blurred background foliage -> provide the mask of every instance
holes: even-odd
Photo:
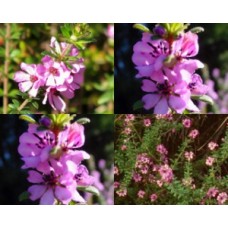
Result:
[[[97,113],[102,114],[109,113],[113,113],[114,89],[113,75],[114,61],[114,39],[109,35],[108,28],[114,25],[103,23],[105,24],[98,23],[100,24],[92,23],[94,24],[89,24],[94,42],[90,43],[82,53],[85,60],[86,70],[84,80],[84,84],[80,90],[76,90],[74,98],[68,101],[68,112],[73,113]],[[2,113],[3,83],[3,78],[6,77],[9,79],[8,84],[8,95],[9,103],[13,103],[17,106],[24,101],[15,96],[18,95],[18,84],[12,80],[14,73],[20,69],[20,62],[31,63],[41,63],[41,52],[48,50],[51,36],[58,36],[61,24],[51,24],[10,24],[10,40],[9,38],[10,48],[9,57],[6,58],[6,25],[4,24],[0,24],[0,98],[0,113]],[[50,113],[51,109],[48,105],[44,106],[40,100],[33,102],[34,109],[28,111],[31,113]],[[9,66],[6,74],[5,67],[6,59],[9,61]]]
[[[89,168],[92,175],[96,177],[95,185],[101,192],[101,197],[90,196],[89,201],[90,204],[112,204],[113,200],[113,188],[112,190],[113,182],[113,132],[113,115],[91,115],[77,115],[75,119],[78,119],[82,117],[86,117],[90,119],[90,123],[85,125],[85,134],[86,138],[85,145],[81,148],[86,151],[91,155],[91,159],[85,163]],[[19,115],[0,115],[0,183],[0,205],[34,204],[38,203],[27,200],[19,203],[19,195],[26,190],[30,186],[26,179],[27,177],[27,170],[23,170],[20,168],[23,163],[20,159],[20,154],[16,151],[19,144],[19,137],[23,132],[27,131],[28,125],[25,121],[19,119]],[[40,118],[40,115],[31,115],[37,120]]]
[[[191,24],[189,28],[200,26],[206,30],[199,34],[199,46],[200,44],[199,54],[195,57],[205,64],[203,71],[197,72],[202,75],[206,84],[210,87],[210,94],[216,103],[213,107],[200,104],[201,109],[203,113],[228,113],[228,76],[226,77],[228,70],[228,23],[222,23],[218,24],[216,23],[210,24],[199,23],[195,24]],[[136,42],[140,40],[143,33],[133,28],[133,24],[115,24],[115,102],[115,113],[134,113],[133,108],[133,104],[142,97],[143,94],[140,88],[141,84],[140,80],[134,79],[137,72],[134,68],[131,58],[133,53],[133,47]],[[152,30],[156,24],[151,24],[143,23]],[[150,113],[144,110],[140,111],[144,113]],[[218,73],[214,76],[214,69]]]

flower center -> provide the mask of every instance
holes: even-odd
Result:
[[[171,95],[172,93],[172,89],[171,84],[170,86],[167,80],[165,80],[164,83],[157,83],[156,87],[159,91],[161,94],[166,95]]]
[[[43,178],[44,181],[47,185],[54,186],[58,185],[58,177],[55,176],[53,171],[50,171],[52,172],[48,175],[44,175]]]
[[[38,80],[38,77],[34,75],[31,75],[30,77],[30,81],[34,83],[34,82]]]
[[[148,42],[147,43],[152,49],[153,50],[149,53],[155,58],[158,57],[160,55],[165,54],[165,55],[169,53],[169,50],[166,44],[162,41],[160,41],[157,45],[153,44],[152,44]]]
[[[49,73],[55,76],[59,76],[59,73],[57,68],[51,67],[49,69]]]

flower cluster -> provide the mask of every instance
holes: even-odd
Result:
[[[185,32],[181,29],[178,34],[173,34],[166,28],[160,25],[156,26],[153,32],[143,32],[142,40],[134,44],[132,60],[135,65],[138,72],[135,78],[143,78],[142,83],[142,90],[147,93],[142,99],[142,101],[146,110],[153,109],[154,114],[165,114],[171,111],[178,113],[183,113],[186,109],[193,112],[199,112],[198,108],[191,99],[191,96],[201,96],[206,94],[208,90],[207,86],[203,84],[202,78],[196,72],[197,69],[204,67],[203,63],[196,59],[191,59],[198,54],[199,49],[198,38],[197,34],[190,32],[192,31]]]
[[[63,128],[54,124],[52,120],[47,117],[42,117],[39,124],[37,123],[30,123],[29,126],[28,131],[22,134],[19,139],[20,143],[18,150],[19,154],[21,155],[24,162],[23,169],[29,169],[28,174],[28,180],[32,185],[28,190],[30,195],[30,199],[34,201],[40,199],[40,204],[69,204],[72,200],[76,203],[85,203],[85,201],[77,190],[78,185],[86,187],[92,185],[94,181],[93,177],[89,175],[87,168],[81,164],[82,160],[90,158],[90,155],[86,152],[80,149],[85,143],[84,127],[76,122],[71,124],[69,121]]]
[[[21,71],[16,72],[14,76],[14,80],[18,83],[20,91],[23,92],[28,92],[29,97],[33,98],[37,96],[40,91],[44,94],[43,104],[46,104],[48,101],[52,108],[59,111],[64,112],[66,108],[66,105],[63,98],[70,99],[74,98],[74,91],[79,89],[84,79],[84,72],[85,68],[83,59],[78,57],[79,55],[79,51],[74,45],[63,42],[59,43],[54,36],[51,38],[50,47],[51,51],[49,55],[45,55],[42,59],[40,64],[32,64],[20,63]]]

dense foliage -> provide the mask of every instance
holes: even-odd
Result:
[[[227,127],[228,119],[227,115],[173,115],[130,115],[116,115],[115,122],[115,165],[114,169],[115,177],[115,204],[227,204],[228,182],[228,172],[227,168],[228,162],[228,131]]]

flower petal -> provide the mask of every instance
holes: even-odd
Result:
[[[157,114],[167,114],[168,112],[168,105],[166,97],[163,97],[156,105],[154,109],[154,113]]]
[[[32,183],[42,183],[43,181],[42,175],[39,173],[35,171],[31,170],[29,171],[28,172],[29,176],[28,176],[27,180]]]
[[[33,201],[37,200],[38,199],[43,195],[47,188],[45,185],[31,185],[33,186],[29,187],[28,192],[30,193],[30,197],[29,198]]]
[[[54,196],[53,191],[50,187],[43,195],[41,198],[40,203],[42,205],[53,205],[55,204],[55,200]]]
[[[158,102],[161,96],[157,94],[148,94],[144,96],[143,96],[142,100],[144,103],[144,107],[147,111],[148,110],[154,107]]]
[[[142,81],[143,83],[142,87],[141,87],[143,91],[148,92],[154,92],[158,90],[156,87],[156,85],[150,80],[144,80]]]

